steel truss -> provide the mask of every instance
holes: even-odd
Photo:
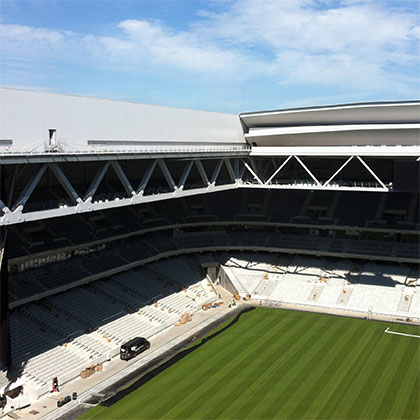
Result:
[[[333,175],[329,179],[324,182],[317,179],[317,178],[297,155],[289,155],[275,170],[267,180],[263,181],[261,177],[256,173],[256,165],[251,165],[246,162],[243,163],[245,167],[253,177],[255,181],[253,185],[247,185],[251,186],[275,189],[300,189],[323,190],[361,191],[380,192],[388,192],[389,188],[367,164],[360,156],[353,155],[349,157]],[[367,185],[360,185],[348,186],[331,183],[337,176],[354,158],[358,159],[375,180],[373,186]],[[273,183],[274,179],[292,159],[296,160],[313,181],[312,183],[304,182],[279,184]]]
[[[94,177],[84,195],[79,195],[71,182],[57,163],[43,163],[28,182],[18,198],[12,205],[8,206],[0,199],[0,208],[3,214],[0,218],[0,225],[7,225],[81,213],[103,210],[137,204],[226,190],[238,187],[240,182],[239,159],[220,158],[216,160],[216,166],[211,174],[207,173],[200,159],[185,160],[185,165],[180,180],[176,183],[164,159],[159,159],[150,160],[146,171],[139,185],[135,189],[118,161],[108,161],[103,164]],[[72,204],[62,204],[53,209],[25,212],[25,206],[47,169],[51,170],[57,180],[61,184]],[[94,198],[96,193],[108,170],[113,170],[124,188],[127,197],[101,200]],[[144,194],[157,167],[159,167],[166,183],[164,187],[170,191],[152,194]],[[202,185],[191,189],[184,189],[191,171],[195,164],[202,181]],[[229,183],[221,185],[216,185],[223,165],[229,176]]]
[[[243,158],[218,157],[212,160],[216,163],[209,174],[201,159],[191,157],[181,161],[184,165],[178,183],[169,169],[165,158],[157,158],[148,160],[148,166],[139,184],[135,186],[124,171],[118,160],[109,160],[104,162],[97,172],[84,194],[79,196],[72,182],[65,174],[58,162],[43,163],[27,182],[20,195],[14,202],[7,205],[0,199],[0,225],[8,225],[56,217],[102,210],[175,198],[239,188],[299,189],[386,192],[390,189],[367,164],[359,155],[352,155],[325,181],[319,180],[298,155],[288,155],[279,166],[273,157],[265,157],[257,163],[253,157]],[[47,169],[51,172],[67,194],[66,204],[57,204],[56,208],[45,210],[30,211],[25,207]],[[357,159],[373,177],[373,182],[355,185],[346,185],[334,182],[337,176],[353,159]],[[96,199],[95,195],[105,176],[108,171],[113,171],[124,188],[125,198],[120,196],[109,199]],[[292,159],[296,161],[310,177],[311,181],[299,180],[284,180],[280,184],[275,179]],[[151,194],[145,193],[157,167],[163,175],[164,190],[160,189]],[[186,189],[187,181],[194,166],[196,168],[201,180],[201,185]],[[229,178],[227,183],[218,185],[221,170],[223,166]],[[275,168],[269,177],[265,176],[271,167]]]

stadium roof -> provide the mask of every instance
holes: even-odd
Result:
[[[342,104],[324,106],[249,112],[235,115],[85,97],[0,88],[0,160],[4,163],[86,160],[132,158],[146,158],[152,156],[182,157],[196,155],[211,157],[216,155],[259,156],[301,154],[350,155],[348,147],[358,147],[351,150],[359,155],[402,156],[420,156],[420,100]],[[373,149],[365,146],[386,146]]]
[[[246,128],[245,138],[255,147],[300,147],[304,146],[309,147],[327,146],[334,147],[357,146],[420,146],[420,100],[406,101],[359,103],[335,105],[243,113],[239,115]]]

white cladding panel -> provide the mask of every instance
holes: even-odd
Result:
[[[416,123],[420,121],[420,101],[409,101],[407,102],[393,102],[376,104],[374,103],[366,103],[319,107],[260,112],[252,113],[243,113],[240,116],[246,126],[250,128],[257,127],[277,127],[302,126],[340,124],[362,124],[366,123],[373,124],[393,124]]]
[[[57,140],[75,143],[86,146],[88,140],[175,142],[229,143],[244,144],[245,142],[239,117],[235,115],[134,103],[46,93],[0,88],[0,140],[13,139],[13,146],[21,148],[25,145],[31,145],[47,141],[50,129],[57,129]]]

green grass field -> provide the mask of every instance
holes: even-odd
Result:
[[[98,406],[84,414],[81,419],[266,419],[420,419],[420,339],[383,333],[387,327],[394,331],[420,335],[420,327],[402,325],[274,309],[258,308],[241,316],[239,321],[139,388],[110,407]]]

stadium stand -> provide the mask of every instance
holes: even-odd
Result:
[[[35,398],[46,392],[50,385],[50,379],[58,375],[61,382],[76,376],[87,366],[107,360],[119,352],[119,345],[138,334],[150,338],[176,323],[184,312],[193,313],[200,309],[202,304],[216,300],[218,295],[209,281],[198,275],[199,269],[193,270],[190,265],[198,265],[193,258],[182,257],[151,264],[143,268],[125,272],[111,278],[105,279],[42,299],[35,303],[21,305],[11,313],[13,362],[14,369],[27,381],[30,394]],[[66,368],[62,369],[64,363]]]
[[[292,259],[288,265],[276,264],[273,256],[270,264],[265,262],[266,258],[255,261],[258,256],[240,255],[230,258],[222,268],[243,298],[249,293],[254,299],[296,305],[327,308],[344,310],[348,312],[402,317],[419,318],[420,312],[420,307],[411,304],[414,300],[418,304],[419,286],[408,286],[409,267],[379,263],[356,264],[350,261],[332,262],[321,258],[317,259],[297,256]]]

